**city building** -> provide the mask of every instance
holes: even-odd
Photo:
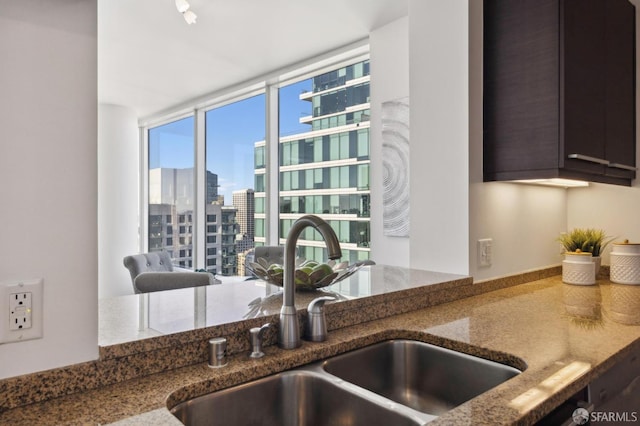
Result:
[[[149,170],[149,251],[167,250],[172,258],[175,265],[187,268],[194,268],[193,254],[194,204],[194,181],[193,168],[176,169],[172,168],[158,168]],[[234,271],[234,269],[223,265],[236,264],[226,253],[235,253],[235,248],[229,249],[228,238],[223,238],[223,230],[227,230],[231,224],[227,221],[235,221],[235,215],[227,208],[223,214],[223,201],[218,194],[218,176],[207,170],[206,180],[207,184],[206,192],[207,198],[205,223],[206,231],[206,270],[215,274],[225,271]]]
[[[233,206],[236,210],[236,220],[238,224],[239,233],[237,237],[236,246],[238,253],[244,252],[254,247],[255,225],[254,218],[255,214],[254,189],[243,189],[232,193],[233,200],[232,202]]]
[[[206,258],[205,262],[207,271],[216,274],[220,272],[219,265],[222,265],[222,247],[220,235],[221,229],[219,220],[222,220],[222,204],[218,201],[207,203],[205,208],[206,214],[206,244]]]
[[[236,237],[237,269],[237,275],[242,276],[246,275],[244,268],[245,260],[246,255],[254,248],[255,226],[255,198],[253,189],[244,189],[232,192],[233,205],[236,210],[236,219],[239,231]]]
[[[305,214],[315,214],[329,222],[339,238],[343,252],[342,259],[352,262],[368,259],[370,254],[370,195],[369,176],[370,168],[369,143],[370,91],[369,59],[312,78],[312,91],[300,94],[300,99],[311,103],[311,115],[300,117],[300,123],[310,126],[308,131],[279,138],[279,230],[280,244],[283,244],[293,222]],[[265,141],[255,143],[255,177],[256,245],[265,244]],[[310,228],[304,232],[298,243],[300,255],[306,258],[319,260],[326,259],[326,250],[320,234]]]
[[[221,255],[221,265],[217,269],[220,274],[224,276],[232,276],[237,275],[237,260],[236,237],[239,231],[239,227],[236,218],[236,209],[232,206],[221,206],[221,219],[219,236]]]

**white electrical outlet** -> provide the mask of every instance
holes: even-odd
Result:
[[[0,283],[0,344],[42,338],[43,332],[43,279],[32,279],[30,280],[4,282]]]
[[[22,293],[14,293],[10,294],[9,302],[10,318],[10,330],[30,329],[32,325],[32,298],[33,294],[30,292],[24,292]]]
[[[479,266],[491,266],[492,262],[492,238],[487,238],[478,240],[478,262]]]

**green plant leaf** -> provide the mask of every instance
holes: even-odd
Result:
[[[603,251],[610,242],[614,240],[614,237],[608,237],[604,230],[589,228],[575,228],[569,232],[561,234],[557,239],[562,245],[566,252],[574,252],[579,249],[584,252],[592,253],[593,256],[600,256]]]

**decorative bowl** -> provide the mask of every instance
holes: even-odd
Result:
[[[332,285],[352,275],[364,266],[373,265],[376,263],[369,260],[357,262],[349,266],[347,261],[339,262],[331,260],[324,264],[302,258],[296,259],[296,268],[294,273],[295,285],[295,290],[311,291]],[[262,257],[256,259],[256,262],[249,262],[250,272],[260,279],[277,286],[282,287],[284,278],[283,265],[275,263],[270,263]]]

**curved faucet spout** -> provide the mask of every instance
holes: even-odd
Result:
[[[308,227],[313,227],[321,234],[327,247],[328,255],[329,259],[339,259],[342,255],[339,242],[335,233],[329,224],[325,221],[314,215],[305,215],[294,222],[288,234],[285,246],[284,260],[283,293],[283,304],[281,309],[279,325],[279,346],[284,349],[293,349],[301,345],[298,317],[295,305],[295,282],[294,278],[295,268],[295,252],[298,239],[303,230]]]

